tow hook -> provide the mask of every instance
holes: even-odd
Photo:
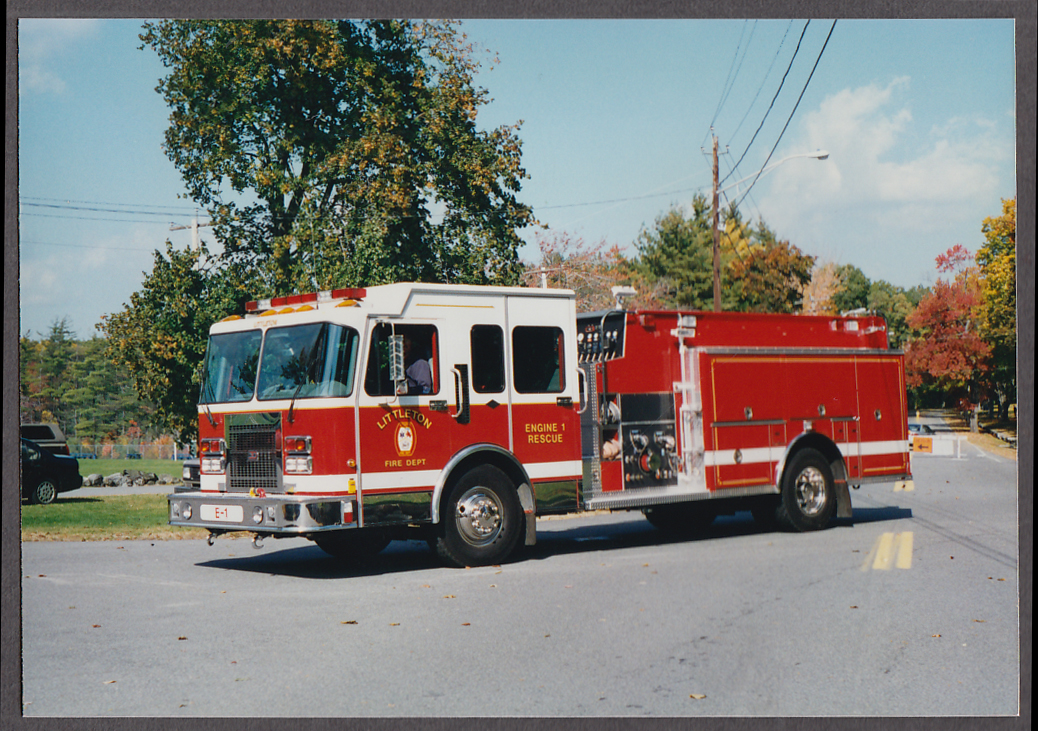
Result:
[[[216,535],[212,533],[211,532],[207,538],[207,543],[210,547],[214,545],[215,541]]]
[[[258,550],[262,548],[263,537],[257,534],[253,539],[253,547]]]

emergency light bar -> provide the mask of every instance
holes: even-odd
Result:
[[[363,299],[366,295],[366,288],[341,288],[339,289],[262,299],[246,302],[245,307],[246,313],[252,314],[265,312],[281,308],[320,304],[338,301],[355,300]]]

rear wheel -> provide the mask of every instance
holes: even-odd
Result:
[[[830,524],[836,510],[836,499],[831,468],[822,454],[812,449],[803,449],[794,455],[784,473],[780,504],[776,515],[782,523],[798,531],[822,530]]]
[[[386,534],[375,530],[359,529],[355,530],[340,531],[315,535],[313,539],[317,546],[330,555],[341,560],[360,560],[375,556],[387,547],[391,540]]]
[[[435,540],[436,553],[444,560],[458,566],[475,566],[499,563],[510,554],[518,541],[523,514],[516,490],[504,472],[490,465],[481,465],[468,471],[450,488],[441,518],[443,531]]]
[[[57,490],[55,483],[48,479],[44,479],[35,487],[30,495],[30,502],[37,504],[51,504],[56,500]]]

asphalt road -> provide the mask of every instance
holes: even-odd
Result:
[[[25,716],[346,716],[845,716],[1014,715],[1020,707],[1016,463],[963,443],[962,457],[915,457],[913,491],[873,485],[854,492],[854,519],[817,534],[762,532],[747,514],[720,519],[696,540],[667,540],[636,512],[538,522],[539,544],[504,566],[462,570],[441,567],[423,543],[397,542],[363,570],[344,568],[304,539],[269,540],[257,551],[248,540],[219,539],[211,548],[203,540],[22,544],[23,708]]]

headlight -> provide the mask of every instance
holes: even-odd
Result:
[[[183,508],[182,506],[181,514],[184,520],[190,520],[193,513],[191,505],[188,503],[184,503]]]
[[[310,474],[312,471],[312,457],[308,456],[289,456],[285,458],[285,472],[291,474]]]

